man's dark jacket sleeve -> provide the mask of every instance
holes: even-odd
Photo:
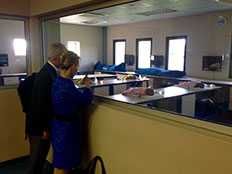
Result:
[[[38,136],[43,134],[43,131],[49,131],[50,129],[50,123],[54,115],[52,104],[51,91],[53,81],[56,77],[57,75],[55,70],[49,63],[45,64],[41,70],[38,74],[35,81],[32,94],[32,113],[33,117],[32,121],[33,129],[33,134]]]

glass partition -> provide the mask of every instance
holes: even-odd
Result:
[[[15,85],[19,84],[20,79],[25,77],[27,73],[27,45],[25,27],[25,22],[24,20],[12,19],[9,17],[9,19],[4,17],[2,19],[0,15],[0,48],[0,85],[2,86]]]
[[[151,101],[139,105],[145,106],[150,109],[159,109],[166,112],[175,112],[177,115],[231,126],[232,100],[232,82],[229,75],[232,68],[231,57],[231,42],[232,34],[231,30],[232,26],[231,18],[232,14],[232,3],[227,3],[219,1],[193,1],[183,6],[178,2],[163,3],[160,1],[141,0],[134,2],[97,10],[74,13],[68,16],[64,16],[63,13],[61,18],[43,21],[43,38],[44,62],[47,62],[47,49],[50,44],[54,42],[61,42],[69,49],[79,54],[81,58],[80,67],[80,71],[84,74],[88,73],[95,77],[94,72],[108,73],[130,75],[122,78],[125,83],[127,79],[131,80],[135,80],[134,74],[140,79],[145,77],[151,77],[148,85],[156,90],[160,89],[165,91],[165,88],[176,86],[187,92],[181,96],[172,90],[168,93],[173,97],[163,98],[162,93],[158,96],[159,100],[155,101]],[[116,89],[114,94],[121,94],[130,85],[125,85],[121,88],[115,86]],[[211,68],[205,68],[205,57],[210,58],[220,57],[220,64],[218,61],[207,60],[207,64]],[[125,62],[125,54],[135,59],[132,64]],[[102,86],[108,87],[104,83],[105,79],[101,77],[100,81]],[[207,90],[211,86],[215,86],[220,88],[213,90]],[[122,62],[126,63],[126,67],[118,66]],[[2,64],[7,64],[6,60],[2,58]],[[194,85],[186,83],[186,81],[190,82],[194,81]],[[136,97],[132,100],[142,100]],[[109,93],[103,93],[108,97]],[[118,84],[117,78],[114,82]],[[112,93],[113,85],[110,88]],[[162,62],[157,64],[153,62]],[[120,98],[126,98],[124,95]],[[93,82],[97,81],[97,77]],[[220,68],[217,68],[219,63]]]

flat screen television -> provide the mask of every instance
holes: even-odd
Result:
[[[130,66],[133,66],[135,62],[135,56],[133,55],[125,55],[125,63]]]
[[[0,67],[3,67],[8,66],[8,54],[0,54]]]
[[[222,56],[203,56],[203,60],[202,69],[204,71],[222,71]]]
[[[162,55],[153,55],[153,59],[151,59],[151,66],[154,66],[160,68],[164,66],[164,56]]]

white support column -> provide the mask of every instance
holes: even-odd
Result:
[[[232,110],[232,86],[230,89],[230,96],[229,105],[229,109]]]
[[[182,114],[189,116],[190,116],[194,117],[195,113],[195,106],[196,96],[194,93],[193,95],[189,95],[185,96],[182,97]]]

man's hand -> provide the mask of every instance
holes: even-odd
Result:
[[[87,87],[90,87],[92,83],[92,80],[87,77],[86,76],[83,80],[83,84]]]

